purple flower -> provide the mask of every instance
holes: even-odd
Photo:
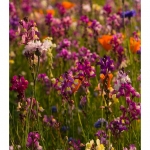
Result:
[[[97,34],[98,36],[98,34],[102,28],[102,25],[96,20],[92,20],[91,23],[92,24],[88,27],[90,28],[94,31],[93,32]]]
[[[67,39],[63,39],[58,45],[56,49],[58,50],[56,51],[59,51],[63,49],[63,48],[67,48],[70,47],[71,43],[71,41]]]
[[[46,25],[50,25],[51,21],[52,23],[53,18],[52,14],[48,13],[45,17],[45,21]]]
[[[26,44],[31,41],[34,40],[38,40],[39,38],[39,34],[38,30],[36,26],[36,24],[33,20],[29,20],[26,18],[25,18],[18,23],[20,23],[20,27],[18,29],[18,33],[21,37],[22,41],[21,42],[22,44]]]
[[[57,57],[61,57],[66,60],[71,59],[71,52],[64,48],[57,54]]]
[[[50,86],[51,88],[52,84],[48,76],[44,73],[43,74],[39,74],[37,78],[39,82],[42,82],[40,83],[44,84],[46,91],[47,94],[49,94],[50,90]]]
[[[82,23],[87,24],[89,22],[89,18],[85,15],[86,16],[82,16],[81,15],[80,20]]]
[[[96,64],[99,65],[100,65],[101,69],[101,74],[107,75],[105,74],[112,72],[114,69],[114,61],[112,59],[111,60],[109,56],[104,56],[104,57],[100,59],[100,61]]]
[[[131,10],[131,11],[122,12],[121,17],[124,18],[122,17],[126,18],[126,17],[130,18],[136,15],[136,11],[135,10]]]
[[[62,20],[62,24],[66,31],[67,30],[68,30],[72,22],[72,20],[70,16],[65,16],[67,17],[63,17]]]
[[[14,17],[10,17],[10,24],[14,30],[15,29],[18,27],[19,23],[19,18],[16,16],[12,16]]]
[[[103,118],[101,118],[96,121],[98,122],[95,122],[94,127],[96,128],[100,128],[104,126],[107,127],[108,126],[108,122]]]
[[[109,4],[106,4],[103,8],[103,9],[109,16],[110,12],[111,14],[112,8]]]
[[[10,16],[16,15],[16,10],[15,6],[13,2],[9,2],[9,8]]]
[[[105,131],[103,130],[98,130],[95,135],[96,136],[97,136],[102,144],[106,144],[107,143],[107,139],[108,137]]]
[[[9,40],[12,41],[16,39],[16,31],[12,29],[10,29],[9,32]]]
[[[120,136],[118,135],[122,134],[120,133],[128,129],[126,125],[126,123],[125,125],[119,117],[115,119],[109,123],[109,128],[111,131],[113,136],[118,137]]]
[[[29,148],[33,148],[31,149],[36,150],[40,148],[40,150],[42,150],[42,147],[39,145],[40,135],[38,132],[30,132],[28,135],[26,146]]]
[[[88,49],[85,47],[81,47],[78,51],[78,58],[90,61],[92,63],[96,62],[96,61],[99,57],[100,56],[96,53],[95,52],[93,53]]]
[[[51,109],[52,113],[57,113],[57,107],[56,106],[52,106]]]
[[[122,24],[122,20],[120,16],[116,14],[114,14],[110,15],[107,19],[107,25],[110,25],[113,29],[115,26],[117,30],[121,28],[123,25]]]
[[[129,77],[124,71],[125,70],[120,70],[117,75],[114,85],[115,92],[117,93],[117,97],[124,96],[127,98],[131,96],[129,95],[132,94],[132,98],[135,97],[140,97],[140,94],[132,87],[130,78]]]
[[[43,122],[47,125],[51,127],[58,128],[59,126],[59,124],[56,120],[52,115],[49,117],[46,115],[44,115]]]
[[[74,149],[75,150],[81,150],[82,144],[80,141],[81,140],[76,140],[72,138],[69,138],[69,143]],[[71,150],[70,148],[69,150]]]
[[[62,126],[61,131],[65,132],[70,129],[69,128],[68,126],[67,126]]]
[[[31,12],[32,11],[31,2],[30,0],[23,0],[21,4],[21,7],[24,13],[26,14],[27,12],[27,14]]]
[[[137,150],[136,146],[133,144],[132,143],[129,147],[129,149],[125,147],[125,148],[122,149],[124,150]]]
[[[14,91],[18,93],[18,98],[24,98],[25,90],[27,89],[28,85],[28,81],[22,76],[15,76],[17,75],[13,76],[13,78],[11,80],[12,87],[11,85],[10,90],[13,91]]]
[[[127,103],[127,107],[121,106],[120,111],[121,109],[122,113],[121,118],[124,120],[128,120],[126,121],[130,123],[134,120],[136,120],[140,118],[141,114],[141,104],[139,103],[133,102],[129,97],[126,101]]]
[[[57,4],[55,5],[58,10],[59,13],[62,18],[65,14],[66,12],[66,9],[62,6],[63,5],[59,3],[55,3]]]

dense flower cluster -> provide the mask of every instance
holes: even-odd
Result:
[[[39,133],[37,132],[31,132],[28,134],[27,143],[28,144],[26,144],[28,148],[32,148],[34,150],[42,150],[43,149],[42,146],[39,145],[39,142],[40,138],[41,138]]]
[[[38,40],[39,38],[39,34],[36,24],[33,20],[28,20],[28,18],[25,18],[19,22],[20,24],[19,28],[18,26],[18,31],[19,37],[20,35],[22,40],[21,42],[22,44],[26,44],[31,41],[34,40]]]
[[[27,89],[28,85],[28,81],[22,76],[15,76],[17,75],[13,76],[13,78],[11,80],[12,87],[11,85],[10,90],[12,90],[18,93],[18,99],[20,99],[24,98],[25,94],[25,90]]]
[[[127,98],[130,98],[130,94],[132,94],[132,98],[135,97],[140,97],[140,94],[132,87],[130,78],[129,77],[123,70],[120,70],[117,75],[114,86],[114,89],[117,93],[117,97],[124,96]]]
[[[53,40],[51,38],[48,38],[44,39],[43,43],[40,43],[42,42],[35,40],[37,41],[31,41],[26,44],[28,45],[26,45],[24,50],[23,53],[24,54],[26,55],[35,53],[36,52],[40,53],[40,54],[44,51],[46,51],[51,48],[55,47],[55,43],[54,45],[51,40]]]
[[[107,75],[105,74],[112,72],[114,69],[114,61],[108,56],[104,56],[104,57],[100,59],[100,61],[96,64],[100,65],[101,69],[101,74]]]

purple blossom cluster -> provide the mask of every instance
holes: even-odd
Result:
[[[40,147],[39,141],[41,137],[39,133],[37,132],[31,132],[28,134],[26,146],[29,148],[31,148],[33,150],[42,150],[43,149],[41,145]]]
[[[114,83],[114,89],[117,94],[118,99],[120,96],[125,96],[127,100],[129,97],[130,99],[130,95],[132,95],[132,98],[137,97],[139,98],[140,96],[140,94],[132,87],[130,78],[129,77],[123,70],[120,70],[117,75],[116,79]]]
[[[85,15],[83,16],[81,16],[79,21],[80,23],[78,24],[84,24],[82,25],[87,26],[88,22],[90,21],[88,17]]]
[[[58,10],[59,13],[62,18],[66,13],[66,10],[62,5],[61,3],[56,3],[56,5],[55,5]]]
[[[133,144],[132,143],[129,147],[129,149],[125,147],[125,148],[122,149],[124,150],[137,150],[136,146]]]
[[[10,2],[9,5],[9,10],[10,16],[9,20],[10,24],[9,33],[9,40],[12,41],[16,39],[16,29],[19,23],[19,20],[17,14],[16,8],[13,2]]]
[[[25,18],[19,22],[20,26],[18,28],[18,33],[22,40],[21,43],[26,45],[27,43],[33,40],[38,40],[39,38],[39,34],[36,24],[33,20],[28,20],[28,18]]]
[[[19,100],[24,98],[25,94],[25,90],[27,89],[28,85],[28,81],[22,76],[15,76],[17,75],[13,76],[12,80],[11,78],[11,82],[12,86],[10,88],[11,91],[14,91],[18,93],[18,98]]]
[[[91,62],[85,59],[85,61],[83,58],[83,60],[76,62],[76,65],[74,69],[75,73],[75,76],[80,77],[81,76],[82,77],[86,77],[84,78],[89,79],[96,76],[95,71],[96,73],[95,68],[95,67],[91,65]]]
[[[141,104],[139,103],[137,103],[129,99],[127,101],[126,99],[127,106],[126,107],[122,106],[121,105],[120,109],[122,112],[122,114],[120,118],[124,120],[125,121],[130,123],[134,120],[140,119],[141,113]]]
[[[91,23],[92,24],[88,27],[92,29],[93,33],[94,34],[98,35],[102,28],[102,25],[96,20],[92,20]]]
[[[109,129],[110,129],[113,136],[118,137],[120,136],[121,132],[125,131],[129,128],[127,128],[127,124],[124,123],[120,117],[116,118],[112,121],[109,123]]]
[[[58,78],[53,82],[55,90],[56,89],[59,95],[60,94],[63,95],[61,96],[65,98],[70,97],[71,94],[73,94],[75,86],[74,88],[74,85],[76,81],[73,76],[72,72],[67,72],[65,73]]]
[[[108,137],[105,131],[103,130],[98,130],[95,135],[96,136],[97,136],[99,140],[100,140],[102,144],[107,144],[107,139]]]
[[[107,5],[104,5],[103,9],[105,14],[109,15],[112,11],[112,8],[109,4],[105,4]]]
[[[21,4],[21,9],[22,7],[23,12],[28,14],[32,11],[31,0],[23,0]]]
[[[55,128],[59,128],[60,125],[59,124],[57,121],[52,115],[48,117],[47,115],[44,115],[43,121],[47,126]]]
[[[81,148],[84,146],[80,141],[80,140],[76,140],[77,139],[69,138],[69,145],[71,145],[71,147],[68,150],[72,150],[72,148],[75,150],[81,150]],[[71,148],[71,147],[73,147]]]
[[[57,57],[61,57],[65,60],[68,60],[72,58],[72,54],[70,50],[69,52],[70,44],[71,46],[71,41],[67,39],[63,39],[59,44],[56,49],[58,53],[57,56]]]
[[[99,59],[99,55],[95,52],[92,53],[90,50],[85,47],[81,47],[78,51],[77,56],[78,59],[82,59],[87,60],[92,63],[94,63],[98,60],[96,59]]]
[[[104,56],[104,57],[100,59],[100,61],[96,64],[99,65],[100,65],[101,69],[100,73],[105,75],[113,71],[114,69],[114,61],[108,56]]]

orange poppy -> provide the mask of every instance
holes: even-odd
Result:
[[[112,45],[110,43],[111,39],[112,41],[113,36],[109,35],[103,35],[102,37],[98,38],[99,43],[101,44],[104,49],[108,51],[112,49]]]
[[[75,80],[74,79],[74,84],[72,85],[73,91],[74,94],[77,90],[78,92],[78,90],[80,87],[85,78],[82,76],[79,78],[74,78]]]
[[[130,51],[131,49],[132,53],[135,53],[140,50],[141,46],[141,40],[140,39],[136,40],[134,37],[130,37]]]
[[[42,9],[39,9],[39,12],[42,16],[44,14]]]
[[[108,76],[107,83],[107,88],[110,88],[111,87],[111,83],[113,76],[112,72],[111,74],[110,72],[108,75],[100,74],[100,78],[103,82],[106,77],[107,76]]]
[[[75,4],[67,1],[63,1],[65,2],[62,2],[62,6],[66,9],[72,9],[70,8],[74,7]]]
[[[55,14],[55,10],[53,9],[48,9],[47,12],[47,14],[51,14],[53,17]]]
[[[91,26],[92,22],[90,20],[88,23],[88,26]]]

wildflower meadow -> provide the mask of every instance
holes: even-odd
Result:
[[[9,3],[9,150],[141,150],[141,4],[140,0],[43,0],[10,0]]]

